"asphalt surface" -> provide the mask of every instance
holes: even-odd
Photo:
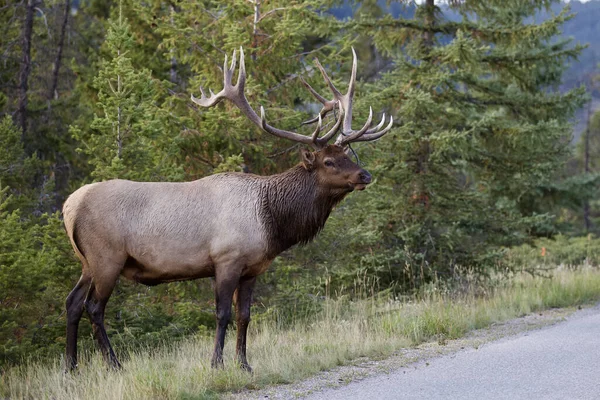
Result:
[[[476,349],[468,349],[449,355],[410,365],[387,374],[365,379],[340,388],[313,393],[308,399],[346,400],[351,399],[445,399],[475,399],[479,400],[502,399],[525,399],[529,400],[546,399],[600,399],[600,308],[596,307],[573,315],[563,322],[537,331],[530,331],[521,335],[486,344]]]

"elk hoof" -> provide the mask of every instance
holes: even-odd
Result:
[[[122,371],[123,369],[123,368],[119,361],[115,361],[110,364],[110,368],[114,371]]]
[[[78,371],[78,364],[76,363],[72,364],[67,364],[64,369],[64,373],[66,374],[70,374],[75,373]]]
[[[222,359],[212,359],[211,362],[211,367],[214,369],[222,369],[224,368],[224,364]]]
[[[242,370],[251,374],[253,373],[253,371],[249,364],[247,362],[245,363],[240,363],[240,367]]]

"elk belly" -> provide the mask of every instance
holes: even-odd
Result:
[[[200,248],[182,248],[181,243],[166,243],[164,241],[155,247],[145,246],[138,246],[135,251],[130,251],[128,257],[121,274],[127,278],[140,283],[148,285],[155,285],[159,283],[194,279],[213,276],[215,270],[214,265],[207,251]]]

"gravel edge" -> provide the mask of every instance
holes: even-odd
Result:
[[[493,324],[487,327],[469,332],[465,337],[453,340],[430,341],[414,347],[400,349],[387,358],[383,359],[374,359],[362,358],[355,360],[352,364],[321,372],[307,379],[292,384],[271,386],[257,390],[247,390],[222,396],[222,398],[231,400],[244,399],[297,399],[329,389],[340,387],[371,377],[388,373],[394,370],[419,365],[435,358],[469,349],[477,349],[481,346],[491,342],[525,333],[529,331],[544,328],[563,321],[582,308],[582,306],[560,309],[551,309],[531,314],[515,319]],[[586,314],[590,309],[599,307],[599,305],[588,307],[579,313]]]

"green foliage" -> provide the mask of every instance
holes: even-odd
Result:
[[[27,206],[27,195],[31,195],[31,190],[30,183],[34,178],[36,169],[39,167],[39,161],[35,156],[27,157],[25,153],[21,139],[21,131],[13,124],[12,120],[9,116],[5,116],[0,122],[0,189],[10,187],[13,195],[12,200],[18,202],[12,208],[18,205]]]
[[[64,321],[59,317],[62,311],[64,299],[63,295],[78,274],[79,266],[72,253],[68,240],[65,240],[61,221],[58,214],[44,215],[39,218],[24,218],[18,210],[10,212],[5,209],[10,201],[6,188],[0,191],[0,319],[2,323],[0,327],[0,365],[15,363],[25,356],[40,356],[59,353],[64,345]]]
[[[97,106],[101,109],[101,115],[96,115],[89,127],[90,131],[85,133],[77,127],[72,127],[72,134],[85,145],[81,150],[88,156],[88,161],[94,168],[91,174],[96,179],[122,178],[137,180],[150,180],[165,179],[164,167],[172,167],[173,163],[168,161],[169,151],[159,146],[167,144],[168,134],[173,132],[168,127],[169,118],[156,104],[159,94],[159,82],[153,79],[149,70],[145,69],[138,70],[134,67],[128,54],[135,44],[127,22],[120,14],[117,21],[109,21],[106,44],[110,58],[103,61],[98,75],[94,80],[93,86],[98,92]],[[171,168],[171,173],[177,173],[177,168]],[[167,154],[167,165],[162,159]],[[175,179],[179,176],[175,175],[168,178]]]
[[[600,239],[591,234],[581,237],[571,237],[559,234],[552,238],[541,238],[535,241],[534,245],[523,245],[510,250],[508,253],[508,261],[518,270],[523,270],[534,273],[548,269],[552,269],[558,266],[564,266],[568,268],[576,268],[581,265],[596,266],[600,265]]]
[[[244,161],[242,155],[238,154],[239,155],[233,155],[229,157],[222,162],[216,167],[214,171],[215,173],[226,172],[243,172],[243,167]]]
[[[367,36],[380,51],[394,60],[391,70],[378,81],[364,87],[371,94],[366,100],[376,108],[388,107],[403,124],[368,153],[370,167],[377,181],[352,209],[339,232],[347,232],[352,227],[370,225],[362,241],[349,240],[338,248],[353,249],[350,258],[338,252],[329,255],[336,263],[333,279],[348,287],[356,265],[378,278],[378,284],[387,287],[396,283],[403,287],[415,288],[436,278],[453,279],[468,271],[482,277],[505,268],[503,247],[523,243],[532,234],[549,234],[551,216],[530,206],[538,188],[550,184],[550,180],[569,154],[570,118],[584,100],[583,90],[578,89],[562,94],[550,88],[557,85],[567,62],[579,54],[582,47],[551,39],[560,32],[560,25],[570,18],[567,10],[543,23],[524,23],[540,6],[520,1],[507,7],[497,2],[469,2],[464,4],[461,21],[446,21],[442,9],[427,9],[425,5],[418,6],[413,20],[365,15],[349,24],[362,35]],[[368,151],[363,148],[358,151],[362,155]]]

